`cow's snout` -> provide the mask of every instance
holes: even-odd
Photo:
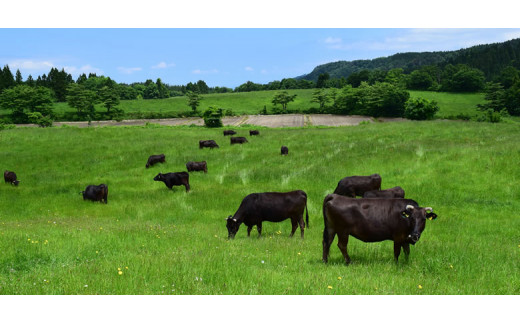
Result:
[[[420,234],[416,233],[412,233],[414,234],[409,235],[409,240],[410,238],[411,243],[415,244],[420,238]]]

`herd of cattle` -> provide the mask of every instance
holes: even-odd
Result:
[[[367,176],[351,176],[341,179],[333,193],[326,196],[323,202],[324,229],[323,234],[323,262],[327,263],[330,247],[336,235],[338,236],[338,245],[347,266],[351,261],[347,251],[348,237],[352,236],[364,242],[378,242],[391,239],[394,243],[394,258],[397,263],[402,248],[407,258],[410,251],[410,244],[414,245],[419,239],[425,227],[426,219],[432,220],[437,217],[430,207],[420,207],[417,202],[411,199],[405,199],[405,191],[399,186],[383,190],[381,188],[382,178],[378,173]],[[262,222],[280,222],[290,218],[292,226],[291,238],[299,226],[303,239],[305,226],[309,229],[309,219],[307,207],[307,195],[302,189],[285,193],[279,192],[253,193],[244,197],[237,211],[226,219],[226,225],[228,232],[228,239],[234,238],[242,222],[247,228],[248,238],[253,227],[257,226],[258,236],[261,236]],[[201,171],[207,173],[207,161],[196,162],[191,161],[186,164],[187,172],[160,173],[154,177],[153,181],[162,181],[170,190],[174,186],[185,186],[186,192],[190,191],[188,172]],[[107,203],[108,186],[104,184],[90,185],[82,192],[83,199]],[[4,182],[17,186],[20,182],[13,171],[4,171]],[[146,168],[166,161],[164,154],[150,156],[146,164]],[[220,148],[214,140],[201,140],[198,148]],[[230,144],[249,142],[245,137],[231,137]],[[281,146],[281,155],[287,155],[289,149],[285,146]],[[224,136],[237,134],[232,130],[224,130]],[[250,130],[250,136],[259,135],[258,130]],[[303,215],[305,210],[305,223]]]

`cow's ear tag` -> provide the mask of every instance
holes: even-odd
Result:
[[[404,218],[408,218],[409,216],[404,210],[402,213],[402,217]]]

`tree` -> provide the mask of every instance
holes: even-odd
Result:
[[[327,82],[330,78],[330,77],[329,73],[323,73],[318,76],[318,77],[316,85],[317,88],[323,88],[327,87]]]
[[[98,97],[94,91],[87,89],[83,84],[71,83],[67,88],[67,102],[70,107],[76,109],[79,117],[83,117],[88,116],[89,121],[93,119],[95,111],[94,105],[98,101]]]
[[[170,97],[168,89],[165,84],[164,85],[159,77],[156,81],[156,83],[158,94],[158,98],[162,99],[164,98],[168,98]]]
[[[16,83],[14,78],[10,70],[8,64],[7,66],[6,64],[2,70],[0,70],[0,92],[1,92],[5,89],[11,88],[12,87],[16,85]]]
[[[186,93],[187,99],[187,105],[191,107],[193,112],[195,112],[197,108],[200,104],[201,99],[202,101],[202,97],[200,94],[196,92],[189,91]]]
[[[447,65],[444,70],[443,75],[441,87],[441,91],[456,92],[476,92],[482,90],[484,87],[484,73],[478,69],[470,67],[464,64],[459,64],[455,66],[451,65]]]
[[[288,103],[293,102],[295,99],[297,95],[296,94],[292,95],[289,95],[287,91],[283,91],[278,93],[276,93],[271,102],[276,106],[277,104],[281,104],[284,114],[287,110],[287,107]]]
[[[314,91],[312,97],[311,102],[318,103],[320,107],[320,111],[322,111],[324,110],[327,103],[331,101],[331,97],[322,89],[318,89]]]
[[[439,109],[436,101],[431,101],[427,99],[421,98],[411,98],[406,103],[404,115],[406,118],[414,120],[429,120],[433,119],[435,114]]]
[[[199,80],[197,83],[198,92],[201,94],[208,94],[209,92],[209,88],[207,84],[202,80]]]
[[[111,114],[111,109],[116,106],[119,105],[120,101],[120,97],[118,92],[113,88],[107,87],[109,86],[105,86],[100,89],[99,93],[99,97],[101,102],[107,110],[107,114]]]
[[[433,84],[433,79],[429,73],[428,73],[424,70],[418,69],[420,70],[415,70],[411,73],[410,74],[407,87],[410,89],[415,90],[428,90]]]
[[[21,85],[23,83],[23,79],[21,73],[19,69],[18,68],[16,72],[15,81],[16,85]]]
[[[47,86],[54,91],[57,102],[66,102],[67,86],[73,82],[71,74],[66,73],[64,69],[60,71],[56,68],[52,68],[49,73],[47,77],[47,82],[46,86]]]
[[[28,121],[27,117],[29,113],[38,112],[42,114],[42,116],[52,116],[52,106],[53,102],[52,93],[48,88],[42,87],[31,87],[27,85],[18,85],[12,88],[4,90],[0,95],[0,109],[12,110],[12,116],[13,122],[22,123]]]

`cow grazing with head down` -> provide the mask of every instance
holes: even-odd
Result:
[[[352,261],[347,252],[347,247],[349,235],[365,242],[377,242],[388,240],[394,240],[394,258],[397,263],[402,247],[407,259],[410,251],[410,244],[414,245],[419,239],[425,227],[426,219],[434,219],[438,216],[432,212],[432,208],[419,206],[413,199],[354,199],[335,194],[328,194],[324,200],[323,207],[324,226],[323,237],[323,261],[327,264],[330,247],[336,234],[338,235],[338,246],[342,253],[347,265]]]
[[[253,226],[256,224],[259,238],[261,236],[262,224],[263,221],[276,222],[280,222],[291,218],[292,230],[290,235],[292,238],[299,224],[301,232],[301,237],[304,238],[304,230],[305,224],[303,218],[303,211],[306,210],[306,224],[308,229],[308,222],[307,197],[306,193],[302,189],[285,193],[276,192],[254,193],[247,195],[242,201],[238,209],[233,216],[230,215],[227,219],[228,238],[234,238],[241,224],[244,223],[247,227],[247,233],[249,237]]]
[[[259,131],[257,130],[251,130],[249,131],[250,135],[250,136],[257,135],[259,135]]]
[[[10,183],[15,186],[19,186],[18,185],[20,181],[18,179],[17,181],[17,176],[14,172],[5,170],[7,171],[4,172],[4,179],[5,183]]]
[[[369,176],[354,176],[346,177],[340,180],[334,192],[334,194],[342,195],[354,198],[357,196],[362,196],[365,192],[373,190],[380,190],[382,180],[379,174],[373,174]]]
[[[224,130],[223,132],[224,136],[230,135],[234,135],[237,133],[233,130]]]
[[[248,142],[246,138],[244,137],[230,137],[230,142],[231,146],[233,144],[241,144],[246,143]]]
[[[189,174],[186,172],[175,172],[171,173],[168,173],[164,174],[160,173],[154,177],[154,181],[160,181],[164,182],[166,186],[170,189],[174,186],[181,186],[181,185],[185,186],[186,190],[186,192],[190,192],[189,178]]]
[[[213,140],[200,140],[199,143],[199,147],[200,149],[204,148],[208,148],[212,149],[215,148],[219,148],[219,145]]]
[[[157,163],[164,163],[165,161],[165,155],[163,154],[159,154],[161,155],[151,155],[148,159],[146,166],[146,168],[150,168],[149,167],[154,165]]]
[[[282,146],[281,149],[281,155],[288,155],[288,147],[284,146]]]
[[[392,188],[383,190],[375,190],[369,191],[364,193],[363,198],[403,198],[405,197],[405,193],[403,189],[399,186],[397,186]]]
[[[108,203],[107,199],[108,193],[108,186],[104,184],[99,184],[101,185],[88,185],[85,190],[81,192],[83,196],[83,200],[87,200],[103,202],[106,204]]]
[[[204,171],[206,174],[207,172],[207,165],[206,161],[198,162],[193,162],[191,161],[186,164],[187,171],[189,172],[196,171]]]

